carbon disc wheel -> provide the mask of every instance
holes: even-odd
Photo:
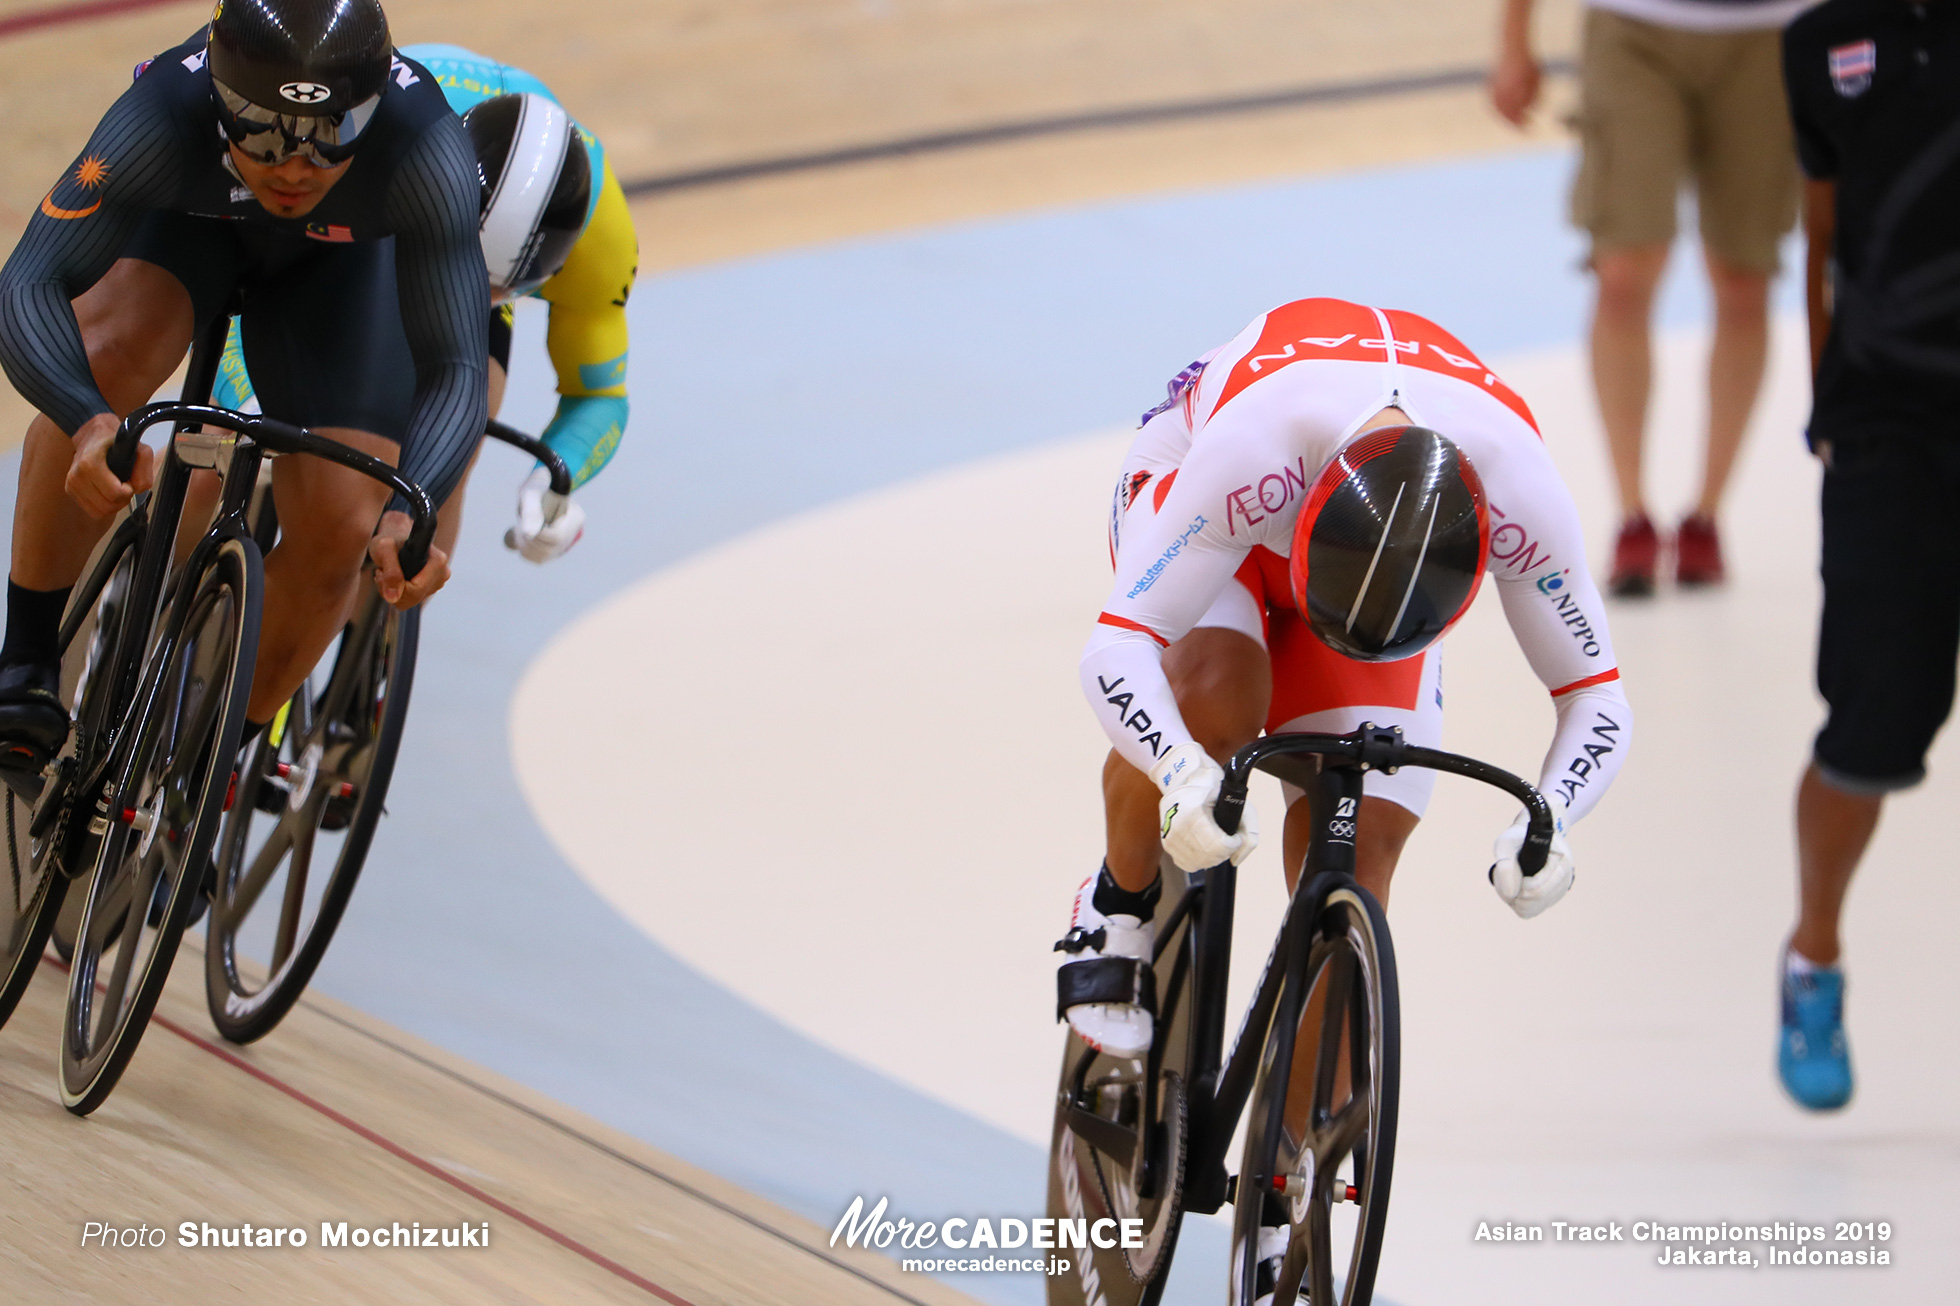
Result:
[[[43,807],[60,801],[62,793],[46,793],[51,783],[65,788],[74,764],[74,731],[53,763],[36,777],[9,777],[0,829],[4,844],[6,887],[0,894],[0,1013],[0,1025],[8,1019],[34,977],[58,920],[65,914],[78,914],[80,894],[72,894],[58,855],[57,835],[64,824],[61,812]],[[106,695],[106,670],[134,573],[140,533],[121,525],[104,539],[83,574],[90,580],[72,594],[63,624],[73,619],[79,605],[88,608],[63,651],[61,701],[89,727]]]

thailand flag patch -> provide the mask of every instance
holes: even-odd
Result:
[[[1875,41],[1867,39],[1834,47],[1828,51],[1828,64],[1833,84],[1840,97],[1855,98],[1869,88],[1875,72],[1876,62]]]

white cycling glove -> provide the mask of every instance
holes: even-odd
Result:
[[[531,562],[542,564],[562,556],[581,537],[585,520],[584,509],[569,495],[558,495],[550,489],[550,472],[538,466],[520,486],[517,523],[506,531],[505,544]]]
[[[1499,836],[1494,845],[1495,864],[1491,868],[1490,879],[1499,897],[1523,919],[1533,918],[1559,901],[1571,887],[1574,877],[1574,868],[1570,850],[1565,838],[1562,820],[1556,820],[1554,833],[1544,866],[1537,874],[1528,877],[1524,875],[1518,859],[1528,828],[1528,813],[1521,813],[1513,824]]]
[[[1227,835],[1215,821],[1214,810],[1225,772],[1195,741],[1177,746],[1154,764],[1149,773],[1164,795],[1160,802],[1160,833],[1164,847],[1179,867],[1188,872],[1209,868],[1228,860],[1239,865],[1258,844],[1256,815],[1249,801],[1244,808],[1238,833]]]

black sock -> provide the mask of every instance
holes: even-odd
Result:
[[[270,722],[253,722],[248,718],[245,723],[240,742],[241,749],[252,744],[267,727]]]
[[[1105,916],[1128,915],[1145,922],[1152,919],[1162,892],[1161,874],[1142,892],[1132,892],[1124,889],[1114,880],[1105,864],[1100,871],[1092,897],[1092,905]]]
[[[73,586],[49,591],[28,590],[10,580],[7,587],[8,597],[4,643],[0,645],[0,664],[55,663],[59,658],[60,621]]]

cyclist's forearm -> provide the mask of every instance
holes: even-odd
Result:
[[[0,368],[24,399],[71,436],[93,416],[113,411],[95,383],[67,292],[60,283],[43,280],[17,286],[0,283]]]
[[[1617,678],[1571,691],[1557,698],[1558,726],[1538,784],[1568,827],[1591,811],[1617,777],[1625,761],[1632,734],[1632,713],[1621,683]]]
[[[574,487],[585,485],[606,466],[618,449],[629,415],[629,405],[625,395],[607,396],[561,396],[554,418],[540,437],[571,469]]]
[[[402,453],[402,469],[440,504],[460,481],[488,419],[489,286],[477,232],[473,158],[466,133],[458,120],[446,119],[431,127],[398,171],[388,202],[389,219],[396,233],[396,266],[401,319],[418,378],[414,406]]]
[[[437,504],[443,503],[462,480],[489,417],[487,391],[487,363],[480,361],[473,364],[457,362],[428,377],[418,369],[418,388],[408,435],[402,446],[401,471],[406,478],[422,486]]]
[[[1145,773],[1174,747],[1193,740],[1162,667],[1162,647],[1148,633],[1099,623],[1080,663],[1080,685],[1097,719],[1120,756]]]

